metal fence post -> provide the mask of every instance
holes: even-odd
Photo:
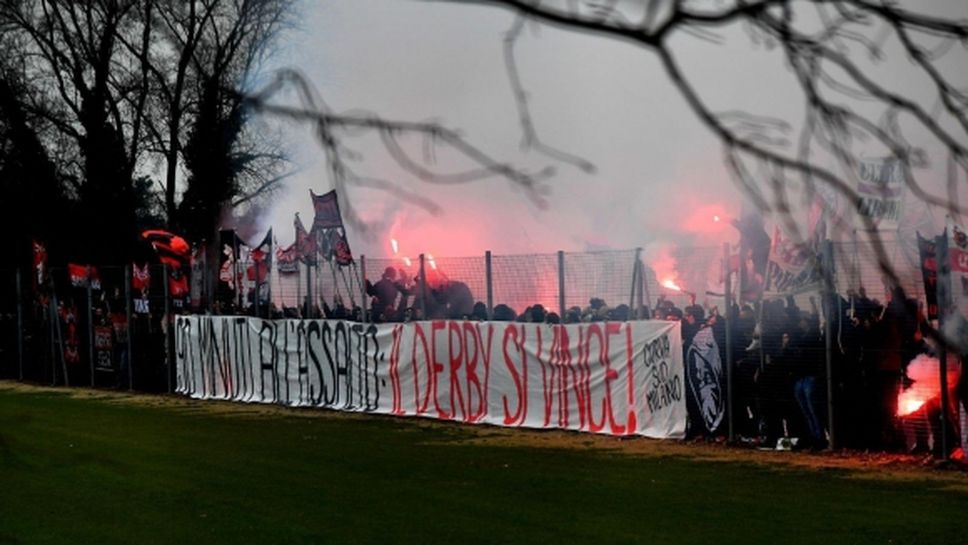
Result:
[[[15,274],[16,301],[17,323],[17,339],[18,361],[18,379],[22,382],[24,377],[23,366],[24,355],[23,344],[22,292],[21,285],[21,271],[17,267]]]
[[[422,252],[419,256],[419,266],[418,307],[420,311],[420,320],[427,320],[426,311],[426,286],[425,263],[425,257]]]
[[[165,348],[165,366],[167,385],[167,391],[170,395],[172,391],[172,372],[171,359],[172,347],[171,339],[172,335],[171,326],[171,310],[168,281],[169,277],[168,268],[167,264],[162,263],[163,279],[164,308],[163,329],[165,336],[164,342]],[[239,283],[237,278],[237,288]]]
[[[943,331],[946,316],[952,307],[950,296],[950,265],[947,241],[947,232],[943,235],[936,237],[937,283],[938,289],[937,293],[938,305],[938,330]],[[940,397],[941,408],[940,415],[941,443],[942,459],[947,461],[949,457],[948,449],[949,439],[947,431],[949,402],[947,378],[947,351],[946,342],[942,335],[938,344]]]
[[[558,285],[559,289],[558,298],[560,316],[564,319],[565,314],[565,284],[564,255],[563,251],[559,250],[557,253],[558,261]]]
[[[833,315],[832,300],[835,295],[833,286],[834,270],[832,241],[826,239],[822,244],[822,268],[824,285],[823,306],[825,318],[824,323],[825,353],[826,378],[828,425],[829,440],[828,449],[833,451],[837,446],[835,430],[834,396],[833,361],[833,345],[832,340],[833,330],[832,323]]]
[[[258,262],[253,265],[255,272],[255,280],[253,294],[253,315],[258,318],[261,318],[260,299],[260,292],[261,284],[259,281],[259,277]]]
[[[304,317],[312,319],[317,318],[315,314],[315,309],[313,295],[313,287],[312,272],[316,267],[308,262],[306,264],[306,284],[305,313]],[[318,270],[317,272],[317,278],[318,276]]]
[[[493,288],[492,265],[492,255],[490,250],[485,251],[485,276],[486,294],[487,318],[489,321],[493,319]]]
[[[129,391],[133,391],[133,345],[132,312],[131,304],[132,300],[131,293],[131,288],[132,266],[129,264],[124,267],[124,280],[125,286],[124,291],[125,297],[126,321],[127,366]]]
[[[638,265],[639,259],[641,252],[641,248],[636,248],[635,259],[633,262],[633,268],[631,286],[629,304],[629,314],[626,320],[631,320],[638,319],[638,309],[635,304],[636,302],[636,295],[638,284],[638,276],[640,272]]]
[[[648,273],[645,265],[640,260],[639,264],[641,273],[640,276],[641,285],[640,292],[640,296],[644,298],[643,310],[646,314],[645,319],[652,319],[651,302],[651,296],[648,285]]]
[[[366,324],[367,322],[367,304],[366,275],[366,260],[365,255],[360,255],[360,281],[361,303],[361,323]]]
[[[645,271],[644,266],[640,259],[636,259],[636,265],[639,271],[638,278],[638,295],[636,303],[636,320],[649,319],[648,312],[645,305],[644,291],[645,285]]]
[[[735,438],[733,400],[733,348],[731,311],[732,307],[732,272],[730,268],[730,248],[729,243],[723,243],[723,270],[725,271],[724,308],[723,316],[724,318],[727,391],[727,417],[728,441],[733,442]]]
[[[90,368],[90,382],[91,388],[95,386],[94,356],[93,313],[92,304],[93,306],[92,290],[91,265],[87,265],[87,312],[88,340],[89,344],[88,348]]]

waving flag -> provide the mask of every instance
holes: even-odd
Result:
[[[315,265],[317,249],[317,235],[315,231],[311,234],[307,232],[297,212],[294,219],[295,242],[297,257],[308,265]]]
[[[294,243],[285,249],[280,247],[276,249],[276,255],[277,269],[279,273],[284,274],[296,273],[299,271],[298,264],[299,257],[296,244]]]
[[[92,266],[68,263],[68,273],[71,284],[76,287],[88,287],[89,282],[91,288],[97,290],[101,290],[101,285],[97,268]]]
[[[262,242],[258,246],[254,247],[250,254],[250,262],[246,270],[246,275],[248,280],[258,283],[264,283],[267,279],[268,271],[271,267],[272,259],[272,229],[270,228]]]
[[[335,190],[322,195],[315,195],[310,189],[310,194],[313,201],[315,213],[313,225],[313,233],[318,239],[320,253],[324,259],[342,266],[353,264],[353,257],[347,240]]]
[[[146,230],[142,232],[142,238],[151,244],[154,249],[158,254],[160,261],[174,268],[180,268],[188,265],[190,261],[190,256],[191,250],[189,244],[181,237],[164,230]]]

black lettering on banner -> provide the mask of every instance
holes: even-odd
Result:
[[[259,358],[260,380],[260,392],[262,400],[266,400],[265,387],[265,375],[267,371],[270,373],[273,398],[273,403],[279,400],[279,387],[276,369],[278,358],[276,348],[277,330],[273,323],[268,321],[262,320],[260,325],[259,334]],[[269,352],[267,356],[265,350],[266,344],[268,344]]]
[[[236,355],[236,361],[234,382],[236,387],[237,396],[233,399],[244,399],[246,395],[251,395],[249,382],[247,379],[246,370],[251,359],[246,357],[246,354],[250,353],[251,349],[248,345],[248,338],[247,334],[248,328],[248,323],[246,318],[242,317],[237,317],[229,321],[232,327],[235,346],[234,354]]]
[[[290,385],[288,380],[290,363],[289,337],[289,333],[292,328],[292,324],[288,321],[282,322],[284,334],[281,346],[285,357],[285,364],[283,376],[283,380],[285,383],[285,399],[284,404],[289,405],[290,403]]]
[[[184,392],[187,386],[185,379],[186,360],[188,359],[189,347],[188,341],[191,329],[190,322],[185,317],[180,316],[176,317],[175,338],[176,366],[176,391]]]
[[[355,408],[353,401],[352,380],[352,375],[350,372],[351,350],[350,341],[350,335],[345,322],[340,321],[335,324],[333,351],[335,356],[337,373],[337,388],[342,390],[344,394],[343,408],[347,409],[351,409]],[[341,380],[344,386],[341,389],[338,385]]]
[[[251,338],[253,330],[247,319],[241,319],[244,324],[244,344],[246,351],[246,355],[242,369],[243,375],[247,375],[246,391],[248,392],[248,402],[255,398],[255,369],[256,365],[253,353],[253,344]]]
[[[363,328],[362,324],[355,323],[348,326],[351,340],[351,344],[355,341],[355,350],[350,352],[352,358],[349,367],[349,375],[357,378],[357,382],[355,395],[357,400],[364,401],[365,374],[365,353],[364,355],[365,346]]]
[[[212,396],[216,395],[217,389],[217,375],[218,371],[221,367],[222,360],[220,347],[218,345],[218,337],[215,329],[216,321],[210,320],[208,324],[208,329],[207,333],[209,349],[209,356],[207,364],[209,380],[206,386],[207,394]]]
[[[314,339],[321,343],[322,339],[321,336],[320,323],[317,321],[312,321],[308,323],[306,335],[307,341],[307,351],[308,355],[316,374],[315,380],[309,373],[309,369],[307,365],[307,376],[309,399],[310,404],[314,405],[318,405],[322,402],[324,393],[323,371],[317,350],[314,343]]]
[[[339,402],[338,373],[338,367],[333,350],[335,334],[331,322],[325,320],[322,324],[323,331],[322,338],[322,345],[324,352],[331,379],[328,383],[323,382],[321,386],[324,392],[324,402],[325,406],[330,407],[334,406]]]
[[[206,383],[204,370],[207,351],[207,336],[204,329],[208,326],[208,319],[205,320],[199,319],[198,326],[195,338],[197,344],[198,362],[198,366],[197,370],[193,368],[191,373],[192,377],[192,392],[204,396],[205,386]]]
[[[300,321],[294,325],[297,340],[296,345],[296,350],[297,376],[296,376],[298,388],[297,404],[301,404],[307,402],[304,396],[305,388],[304,383],[308,373],[307,349],[305,351],[305,345],[307,341],[306,334],[306,322]]]
[[[235,377],[238,376],[233,367],[234,362],[228,359],[229,354],[234,354],[234,348],[230,343],[231,330],[230,323],[225,320],[219,320],[219,326],[221,330],[220,338],[222,339],[223,352],[226,356],[226,360],[221,362],[223,389],[223,396],[233,400],[235,399],[236,389]]]
[[[647,344],[643,352],[644,356],[646,383],[646,389],[645,396],[648,409],[653,414],[666,408],[676,402],[681,401],[683,391],[681,377],[671,371],[668,361],[670,354],[670,343],[668,335],[664,335]]]

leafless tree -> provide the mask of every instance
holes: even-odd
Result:
[[[217,223],[222,207],[247,203],[271,190],[280,177],[284,156],[277,142],[250,128],[249,118],[238,93],[252,79],[290,9],[290,0],[193,0],[186,2],[167,0],[0,0],[0,18],[9,66],[17,68],[25,112],[30,115],[30,126],[68,188],[67,195],[77,201],[75,222],[84,234],[76,258],[111,261],[130,251],[136,238],[139,210],[151,208],[161,211],[171,226],[207,236]],[[97,240],[118,239],[119,245],[103,245]],[[144,183],[156,178],[156,187]]]
[[[539,152],[583,166],[580,159],[543,145],[529,113],[527,96],[513,56],[513,47],[527,21],[617,41],[652,52],[693,114],[721,141],[726,165],[744,194],[763,211],[772,213],[797,235],[798,225],[790,217],[793,179],[801,182],[809,199],[817,191],[840,195],[871,234],[877,232],[876,220],[868,215],[856,186],[861,156],[858,143],[872,144],[899,166],[905,188],[922,202],[956,216],[968,209],[959,197],[960,182],[968,171],[968,92],[955,71],[942,64],[968,47],[968,22],[930,14],[925,4],[887,0],[592,0],[442,0],[453,3],[489,6],[513,11],[517,16],[505,40],[506,63],[519,110],[524,143]],[[804,118],[796,135],[791,124],[757,111],[716,111],[708,91],[704,94],[682,68],[674,37],[717,42],[723,32],[743,28],[751,44],[778,49],[799,86]],[[931,86],[921,97],[913,97],[896,83],[882,81],[872,73],[880,62],[908,63],[914,66]],[[948,183],[942,193],[932,190],[914,171],[929,161],[949,165]],[[874,235],[869,241],[883,270],[896,286],[899,282],[882,242]],[[920,132],[928,134],[943,152],[940,161],[906,135]]]

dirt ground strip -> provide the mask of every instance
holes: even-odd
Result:
[[[375,418],[393,418],[403,425],[446,429],[458,426],[465,436],[464,443],[494,446],[605,451],[611,454],[650,458],[677,457],[700,461],[746,463],[769,467],[822,471],[839,470],[851,478],[923,481],[930,480],[954,490],[968,494],[968,464],[961,462],[940,463],[930,457],[899,454],[844,451],[816,453],[764,450],[726,445],[722,442],[699,441],[659,440],[637,437],[620,437],[556,430],[539,430],[504,428],[486,425],[471,426],[422,418],[402,418],[310,408],[297,408],[274,405],[221,401],[203,401],[177,395],[142,394],[83,388],[62,388],[41,386],[0,380],[0,391],[29,394],[52,393],[68,395],[76,399],[90,399],[114,404],[177,408],[200,413],[230,417],[263,418],[293,417],[353,420]]]

